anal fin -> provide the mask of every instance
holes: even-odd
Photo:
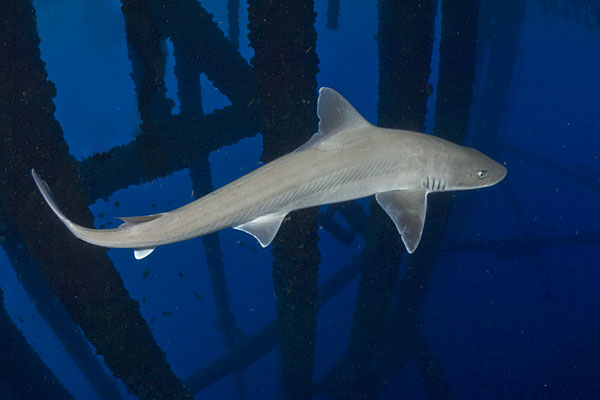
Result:
[[[139,260],[144,258],[151,254],[155,249],[155,247],[150,247],[146,248],[134,249],[134,256],[136,260]]]

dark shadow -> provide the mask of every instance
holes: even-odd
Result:
[[[332,30],[337,30],[339,26],[340,6],[340,0],[329,0],[328,3],[326,28]]]
[[[275,320],[267,325],[260,333],[250,336],[240,343],[236,348],[217,360],[211,363],[183,381],[192,393],[196,394],[231,373],[248,367],[272,350],[280,343],[278,331],[279,321]],[[320,309],[336,294],[359,275],[360,269],[364,261],[364,254],[360,254],[337,272],[318,289],[318,308]]]
[[[239,47],[239,37],[240,33],[239,24],[239,18],[240,0],[228,0],[227,8],[228,12],[228,38],[233,48],[238,49]]]
[[[53,400],[74,399],[72,395],[67,391],[54,374],[44,363],[36,352],[29,344],[7,313],[4,306],[4,293],[0,288],[0,349],[2,349],[2,357],[0,357],[0,396],[4,399],[49,399]]]
[[[108,375],[81,331],[78,326],[74,323],[64,305],[52,290],[43,274],[39,263],[32,259],[11,217],[5,213],[0,201],[0,219],[1,223],[0,235],[3,239],[1,244],[14,270],[19,281],[38,312],[57,337],[67,353],[81,371],[100,398],[120,399],[121,395],[114,379]]]

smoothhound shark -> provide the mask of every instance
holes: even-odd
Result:
[[[75,224],[60,211],[47,185],[33,169],[31,172],[37,186],[49,206],[71,232],[85,242],[109,248],[133,248],[136,259],[144,258],[158,246],[181,241],[231,227],[252,234],[264,248],[271,243],[286,215],[292,211],[309,207],[334,203],[375,195],[377,201],[394,222],[409,253],[414,252],[420,241],[425,219],[428,194],[434,192],[465,190],[491,186],[502,180],[507,172],[505,167],[479,152],[430,135],[410,131],[380,128],[369,123],[335,90],[323,87],[319,92],[318,104],[319,130],[309,141],[294,151],[267,164],[215,191],[173,211],[143,216],[120,218],[125,222],[114,229],[91,229]]]

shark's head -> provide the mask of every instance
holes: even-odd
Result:
[[[499,182],[506,176],[507,170],[504,166],[476,150],[471,148],[461,147],[461,151],[457,152],[449,162],[447,174],[448,178],[448,183],[447,190],[460,190],[475,189],[494,185]]]

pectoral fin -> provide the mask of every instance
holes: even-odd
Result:
[[[391,191],[376,194],[376,198],[379,204],[391,218],[396,226],[409,253],[413,253],[416,249],[420,241],[424,225],[427,205],[427,190],[404,190],[402,191]]]
[[[287,214],[287,212],[282,213],[278,213],[265,215],[248,222],[235,227],[233,228],[235,229],[243,231],[251,235],[257,239],[263,248],[269,245],[277,233],[283,220]]]

